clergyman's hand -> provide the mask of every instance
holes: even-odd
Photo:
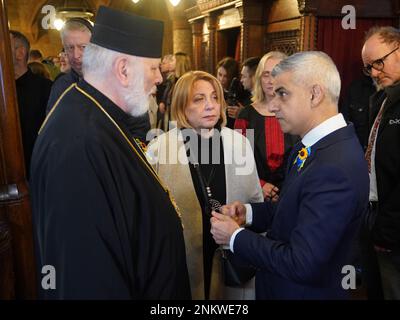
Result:
[[[235,230],[239,229],[239,225],[230,217],[213,211],[212,214],[212,218],[210,219],[211,223],[211,233],[216,243],[222,245],[229,245],[230,239]]]
[[[233,203],[225,205],[221,207],[220,212],[224,215],[228,216],[235,220],[239,225],[244,225],[246,222],[246,208],[241,202],[237,201],[233,202]]]

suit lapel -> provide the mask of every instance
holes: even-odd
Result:
[[[333,132],[329,134],[320,140],[311,147],[311,153],[304,163],[304,165],[299,172],[295,163],[293,166],[293,161],[297,155],[299,148],[298,143],[294,152],[289,158],[290,162],[288,163],[289,169],[285,179],[281,193],[281,199],[289,188],[292,183],[302,175],[304,175],[316,157],[319,151],[339,141],[350,138],[355,134],[353,125],[349,124],[348,126],[344,127]]]
[[[299,178],[307,169],[310,165],[315,157],[315,153],[313,149],[311,147],[311,153],[307,158],[304,163],[303,167],[299,170],[295,162],[294,164],[293,164],[298,152],[296,152],[295,156],[291,157],[291,161],[289,164],[289,171],[285,179],[281,193],[281,198],[289,188],[291,184]]]
[[[295,179],[298,176],[299,172],[298,173],[296,164],[293,164],[297,156],[299,151],[303,146],[300,140],[293,148],[293,149],[289,157],[288,156],[288,161],[287,165],[286,174],[283,186],[281,193],[281,197],[282,197],[289,186]]]

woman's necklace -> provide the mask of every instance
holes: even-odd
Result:
[[[205,178],[205,184],[208,198],[212,198],[211,183],[214,177],[215,173],[216,170],[214,165],[213,165],[207,180]],[[203,172],[202,175],[204,176]]]
[[[214,177],[216,170],[216,166],[212,166],[212,168],[207,180],[203,182],[205,182],[205,186],[207,194],[207,196],[211,211],[215,211],[219,212],[220,208],[222,207],[221,203],[217,200],[213,198],[213,196],[211,188],[211,183]],[[204,178],[203,172],[202,175]]]

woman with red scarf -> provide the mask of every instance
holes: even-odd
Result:
[[[252,137],[247,130],[251,129],[254,130],[254,154],[261,185],[263,189],[264,198],[268,200],[277,201],[279,197],[279,190],[284,178],[285,159],[288,152],[295,143],[298,138],[288,134],[284,134],[281,129],[280,125],[274,114],[269,111],[269,105],[274,95],[274,89],[271,76],[271,71],[286,55],[281,52],[273,51],[264,55],[260,61],[255,74],[255,84],[253,93],[252,104],[244,108],[240,113],[235,123],[235,129],[241,129],[243,134],[252,140]]]

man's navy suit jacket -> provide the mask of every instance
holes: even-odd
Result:
[[[368,207],[369,181],[367,165],[360,145],[352,125],[348,125],[329,134],[312,146],[311,154],[306,160],[302,169],[298,171],[296,165],[291,166],[296,155],[292,153],[289,160],[289,166],[279,202],[274,206],[267,202],[252,205],[253,213],[252,230],[259,232],[267,231],[266,237],[247,230],[239,231],[234,242],[234,252],[248,262],[259,268],[256,277],[256,299],[343,299],[348,297],[348,292],[342,288],[342,280],[348,273],[342,274],[342,268],[351,262],[351,252],[362,221]]]

